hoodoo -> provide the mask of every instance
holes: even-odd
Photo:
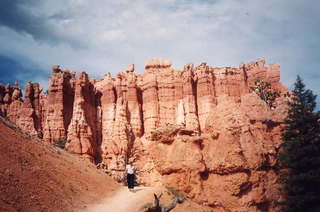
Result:
[[[95,163],[104,163],[115,178],[120,179],[124,176],[118,170],[122,169],[128,160],[134,163],[139,171],[138,180],[147,184],[159,184],[177,187],[198,203],[208,205],[220,211],[271,211],[279,198],[276,169],[274,169],[278,148],[280,144],[280,124],[286,114],[286,89],[280,82],[280,67],[276,64],[266,66],[264,60],[260,59],[247,64],[240,64],[239,68],[229,67],[212,67],[204,63],[197,66],[188,63],[182,70],[172,69],[172,62],[166,59],[152,58],[145,63],[145,71],[142,75],[135,73],[135,66],[131,65],[114,77],[107,73],[101,80],[90,79],[86,73],[77,73],[67,70],[61,70],[59,66],[53,66],[48,93],[41,93],[42,89],[39,84],[30,82],[26,85],[24,99],[18,85],[0,85],[0,115],[8,118],[23,130],[48,142],[53,143],[60,140],[65,140],[67,149]],[[262,98],[262,92],[276,93],[270,99]],[[258,86],[262,83],[268,84],[262,89]]]

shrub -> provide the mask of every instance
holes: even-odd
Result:
[[[62,149],[66,149],[65,148],[66,143],[68,143],[68,140],[65,138],[60,138],[62,139],[58,139],[54,140],[53,144],[58,147]]]
[[[276,99],[280,96],[280,92],[272,88],[270,83],[259,80],[257,80],[254,87],[251,87],[251,90],[255,92],[263,101],[265,101],[270,108],[274,110],[275,106],[274,104]]]
[[[178,125],[168,124],[167,126],[161,127],[152,132],[151,133],[151,138],[149,138],[153,141],[156,141],[160,143],[163,143],[170,144],[174,141],[174,137],[177,135],[181,128],[182,127]]]

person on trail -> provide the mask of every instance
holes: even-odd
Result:
[[[130,162],[127,166],[126,164],[127,178],[127,182],[128,188],[131,192],[132,189],[134,189],[134,167]]]

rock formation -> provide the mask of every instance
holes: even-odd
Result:
[[[41,126],[40,107],[40,103],[39,96],[40,98],[41,89],[38,83],[34,83],[30,82],[26,84],[25,89],[25,96],[24,100],[21,104],[21,109],[19,110],[19,106],[16,106],[17,103],[20,103],[18,99],[11,98],[13,102],[10,106],[9,119],[13,120],[16,119],[16,122],[19,127],[24,130],[28,132],[32,135],[37,136],[37,135],[41,136],[42,131]],[[10,111],[17,111],[18,116],[10,118],[10,114],[14,115],[15,113]]]
[[[265,67],[265,61],[261,59],[247,64],[240,64],[239,68],[229,67],[210,67],[205,62],[196,67],[189,63],[181,70],[173,70],[171,62],[165,59],[150,59],[145,64],[145,73],[136,75],[134,65],[130,65],[114,77],[109,73],[100,80],[90,79],[86,73],[79,73],[77,77],[75,73],[67,70],[61,70],[59,66],[53,66],[47,94],[41,94],[41,87],[35,83],[28,83],[25,88],[25,96],[22,101],[20,86],[0,85],[0,115],[6,117],[17,124],[22,129],[48,142],[67,141],[66,148],[70,151],[76,153],[93,162],[102,162],[112,175],[119,180],[123,179],[123,168],[128,161],[134,162],[139,171],[138,181],[153,185],[160,184],[176,187],[199,203],[208,205],[219,211],[276,211],[275,203],[279,197],[277,190],[277,172],[275,168],[277,152],[280,144],[280,125],[286,113],[285,95],[286,89],[280,82],[280,67],[276,63]],[[271,107],[252,90],[257,81],[268,82],[273,90],[280,94]]]
[[[75,84],[75,91],[72,117],[70,123],[68,127],[67,136],[68,141],[67,148],[70,151],[81,155],[93,162],[95,160],[96,156],[98,140],[99,137],[97,129],[97,113],[95,95],[95,91],[93,85],[89,82],[88,75],[83,72],[79,74]]]
[[[74,93],[75,81],[75,73],[68,71],[62,71],[57,67],[53,67],[52,75],[49,81],[49,88],[48,93],[45,98],[46,104],[44,105],[45,109],[43,128],[43,139],[48,142],[53,142],[60,139],[67,139],[67,130],[71,120],[73,112]]]

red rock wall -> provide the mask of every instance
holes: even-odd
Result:
[[[179,102],[178,107],[178,111],[177,124],[181,124],[181,123],[185,125],[186,129],[197,131],[201,130],[200,129],[199,121],[198,117],[196,89],[196,84],[194,80],[193,65],[189,64],[184,67],[184,69],[182,73],[182,87],[183,89],[182,98]],[[183,115],[183,118],[179,118],[182,117]]]
[[[58,66],[54,67],[47,94],[41,94],[41,87],[35,83],[27,83],[25,97],[21,99],[21,90],[18,86],[0,85],[0,115],[7,117],[25,131],[48,142],[67,140],[67,149],[84,157],[93,162],[104,162],[115,177],[120,179],[124,176],[122,171],[127,161],[133,161],[141,172],[139,179],[147,183],[156,184],[165,184],[178,187],[200,203],[207,204],[222,211],[261,211],[263,207],[272,208],[277,197],[276,192],[276,173],[272,168],[275,163],[280,137],[280,123],[286,110],[283,96],[277,100],[275,109],[268,107],[250,88],[259,80],[270,82],[272,87],[282,92],[286,92],[286,88],[280,83],[280,68],[276,63],[265,67],[265,61],[261,59],[247,64],[242,64],[237,68],[226,67],[218,68],[209,66],[205,63],[195,67],[191,64],[186,65],[182,71],[172,69],[170,61],[162,59],[151,59],[145,63],[145,72],[141,74],[134,74],[134,65],[130,65],[126,70],[113,77],[108,73],[102,80],[90,80],[86,73],[79,73],[77,78],[74,72],[62,71]],[[168,136],[169,142],[158,144],[151,139],[157,129],[175,125],[182,129],[182,135],[173,134]]]
[[[258,80],[270,81],[272,86],[282,91],[286,89],[279,83],[280,78],[279,65],[273,64],[265,67],[265,63],[262,59],[246,64],[241,64],[239,68],[223,67],[224,68],[209,67],[205,62],[194,68],[192,64],[187,64],[181,72],[171,68],[171,62],[163,59],[151,59],[145,63],[145,73],[141,75],[134,73],[134,65],[129,66],[126,71],[119,74],[114,78],[107,74],[102,80],[91,80],[84,74],[80,74],[77,80],[74,72],[60,70],[58,66],[53,68],[53,72],[49,82],[48,94],[41,94],[41,88],[36,83],[27,83],[24,101],[21,100],[21,90],[17,85],[12,87],[0,85],[0,96],[1,114],[8,117],[14,122],[19,122],[22,127],[33,134],[37,134],[45,140],[51,142],[58,139],[66,139],[68,135],[68,128],[75,115],[74,110],[81,108],[79,104],[83,101],[88,104],[90,109],[83,109],[86,116],[95,117],[90,125],[95,125],[94,139],[96,144],[103,147],[98,152],[103,154],[105,150],[104,146],[118,134],[119,129],[114,129],[120,120],[124,121],[135,138],[149,134],[157,128],[169,124],[181,124],[192,130],[202,132],[209,115],[219,103],[219,97],[226,96],[232,97],[236,102],[240,102],[242,95],[251,92],[250,87]],[[21,112],[26,117],[18,117]],[[79,106],[74,105],[76,100]]]
[[[213,72],[209,70],[209,67],[204,63],[194,69],[196,83],[197,87],[196,88],[197,91],[196,96],[197,98],[198,116],[200,126],[200,130],[203,130],[205,123],[206,120],[209,115],[211,110],[215,107],[217,103],[216,98],[216,90],[214,89],[215,83],[215,78]],[[221,83],[217,86],[225,86],[225,85]],[[226,95],[226,92],[222,94]]]
[[[41,90],[39,86],[39,84],[30,82],[26,84],[25,89],[25,96],[24,100],[21,104],[17,104],[19,100],[15,100],[11,99],[14,101],[10,106],[9,108],[10,110],[9,114],[14,114],[16,113],[10,111],[17,111],[16,123],[21,129],[26,131],[30,133],[30,134],[34,136],[38,136],[38,132],[40,134],[42,130],[40,126],[41,126],[40,122],[41,123],[39,111],[39,97]],[[20,110],[19,108],[20,105]],[[10,118],[13,119],[15,118]]]
[[[48,93],[46,97],[45,114],[43,126],[43,139],[48,142],[52,142],[63,139],[67,139],[67,130],[71,120],[73,112],[74,91],[75,81],[75,73],[67,71],[55,70],[52,75],[49,81],[49,86]]]
[[[99,137],[97,129],[97,110],[95,98],[95,90],[93,86],[89,81],[87,73],[81,72],[83,73],[79,73],[78,78],[75,83],[75,93],[72,113],[71,120],[68,126],[67,137],[68,142],[66,146],[69,151],[76,153],[94,162],[97,157],[97,152],[98,148],[97,144],[99,143],[98,137]]]
[[[241,96],[240,102],[235,101],[233,97],[227,96],[218,97],[219,104],[212,110],[205,124],[205,128],[200,136],[194,136],[182,126],[174,125],[158,128],[151,138],[152,142],[147,149],[151,162],[147,163],[145,158],[137,163],[138,169],[143,171],[142,180],[152,185],[159,183],[177,188],[187,193],[189,197],[199,203],[213,207],[216,211],[279,211],[276,204],[280,197],[277,184],[278,174],[275,165],[280,142],[280,121],[285,117],[286,104],[282,103],[272,110],[254,93],[249,93]]]

